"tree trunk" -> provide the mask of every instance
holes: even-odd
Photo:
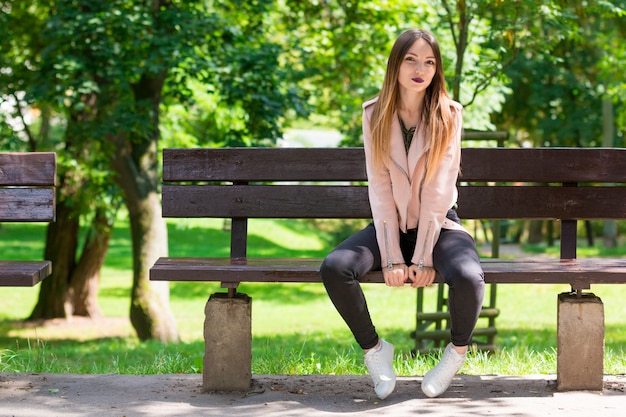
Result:
[[[68,292],[70,279],[75,265],[75,255],[78,242],[79,220],[72,209],[63,201],[58,201],[56,208],[57,222],[50,223],[47,230],[46,245],[44,257],[52,262],[53,267],[51,276],[41,282],[38,301],[30,315],[29,320],[57,318],[66,318],[71,316],[71,309],[69,305]]]
[[[79,178],[72,177],[72,185],[64,186],[67,177],[63,177],[58,188],[57,211],[56,221],[49,224],[47,231],[46,246],[44,257],[52,262],[53,268],[52,275],[41,283],[38,301],[28,320],[59,318],[71,318],[74,314],[93,318],[100,317],[101,313],[97,300],[100,270],[105,258],[112,229],[112,223],[106,215],[107,211],[104,207],[97,209],[92,227],[88,233],[79,256],[79,241],[80,227],[79,214],[75,207],[69,205],[68,201],[84,199],[77,190],[81,190]]]
[[[149,282],[149,269],[159,257],[167,255],[167,233],[166,226],[161,216],[161,209],[159,196],[156,192],[152,192],[147,196],[134,204],[137,208],[136,212],[131,213],[131,230],[133,245],[133,285],[130,315],[131,322],[141,340],[154,339],[162,341],[178,341],[178,332],[175,320],[169,305],[169,282]]]
[[[528,244],[538,244],[542,242],[543,232],[543,226],[544,222],[540,220],[532,220],[528,222]]]
[[[131,322],[141,340],[155,339],[162,341],[178,341],[178,332],[175,320],[169,305],[169,282],[153,282],[149,280],[149,269],[159,257],[167,255],[167,229],[161,215],[160,199],[157,190],[158,183],[156,149],[156,141],[150,146],[144,147],[141,153],[129,152],[130,145],[117,147],[117,153],[113,164],[116,170],[119,183],[124,190],[126,204],[129,211],[133,249],[133,281],[130,314]],[[144,170],[140,172],[133,156],[146,163]]]
[[[467,46],[469,34],[469,27],[471,20],[471,14],[468,9],[465,1],[458,1],[456,4],[457,11],[459,14],[459,21],[457,25],[458,32],[457,33],[458,37],[456,47],[456,54],[455,75],[452,84],[453,99],[460,102],[461,98],[460,96],[461,92],[460,88],[463,75],[464,57]]]
[[[98,318],[102,316],[101,310],[98,304],[97,299],[100,277],[100,272],[106,256],[113,227],[112,221],[107,214],[107,209],[102,207],[97,209],[92,226],[87,233],[81,256],[71,276],[69,293],[70,305],[73,310],[74,315],[84,316],[92,318]]]

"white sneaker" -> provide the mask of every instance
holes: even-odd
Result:
[[[460,355],[454,349],[452,343],[449,343],[446,348],[438,365],[425,374],[421,386],[422,390],[427,397],[436,397],[445,392],[451,383],[453,378],[461,368],[466,358],[466,354]]]
[[[376,395],[382,400],[389,396],[394,390],[396,382],[396,375],[393,368],[394,352],[394,346],[380,338],[381,345],[378,350],[372,349],[365,354],[364,359],[366,365],[369,373],[373,380]]]

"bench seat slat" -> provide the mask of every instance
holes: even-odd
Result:
[[[52,266],[50,261],[0,261],[0,286],[33,286],[37,284],[52,273]]]
[[[163,257],[158,260],[150,271],[150,280],[160,281],[228,282],[232,283],[247,282],[320,282],[319,268],[323,260],[311,258],[240,258],[231,260],[230,258],[173,258]],[[487,283],[528,283],[551,284],[568,284],[578,288],[587,288],[589,283],[620,283],[626,281],[626,259],[588,258],[564,261],[557,259],[521,259],[481,259]],[[368,283],[383,283],[381,272],[372,272],[362,280]],[[436,282],[441,282],[439,275]]]

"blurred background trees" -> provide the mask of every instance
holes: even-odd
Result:
[[[59,154],[58,222],[49,225],[45,256],[54,262],[54,276],[44,282],[31,318],[98,316],[97,291],[100,270],[119,208],[125,207],[130,218],[133,247],[133,284],[130,317],[140,339],[178,340],[177,330],[168,305],[168,288],[148,281],[148,270],[156,258],[167,255],[167,235],[159,205],[159,156],[161,147],[230,146],[275,146],[289,127],[304,126],[336,130],[342,134],[344,145],[360,146],[361,103],[378,93],[392,41],[405,29],[416,27],[431,30],[440,41],[451,95],[465,106],[465,128],[508,131],[508,146],[626,146],[626,81],[622,70],[626,63],[626,5],[624,0],[583,1],[487,0],[464,1],[336,0],[256,0],[252,1],[184,0],[0,0],[0,148],[18,151],[53,150]]]

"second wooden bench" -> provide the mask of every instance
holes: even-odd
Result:
[[[22,153],[1,152],[0,157],[0,222],[51,222],[55,220],[56,153],[50,152],[42,152]],[[0,286],[34,286],[47,277],[52,273],[52,266],[50,261],[30,261],[0,260]]]

